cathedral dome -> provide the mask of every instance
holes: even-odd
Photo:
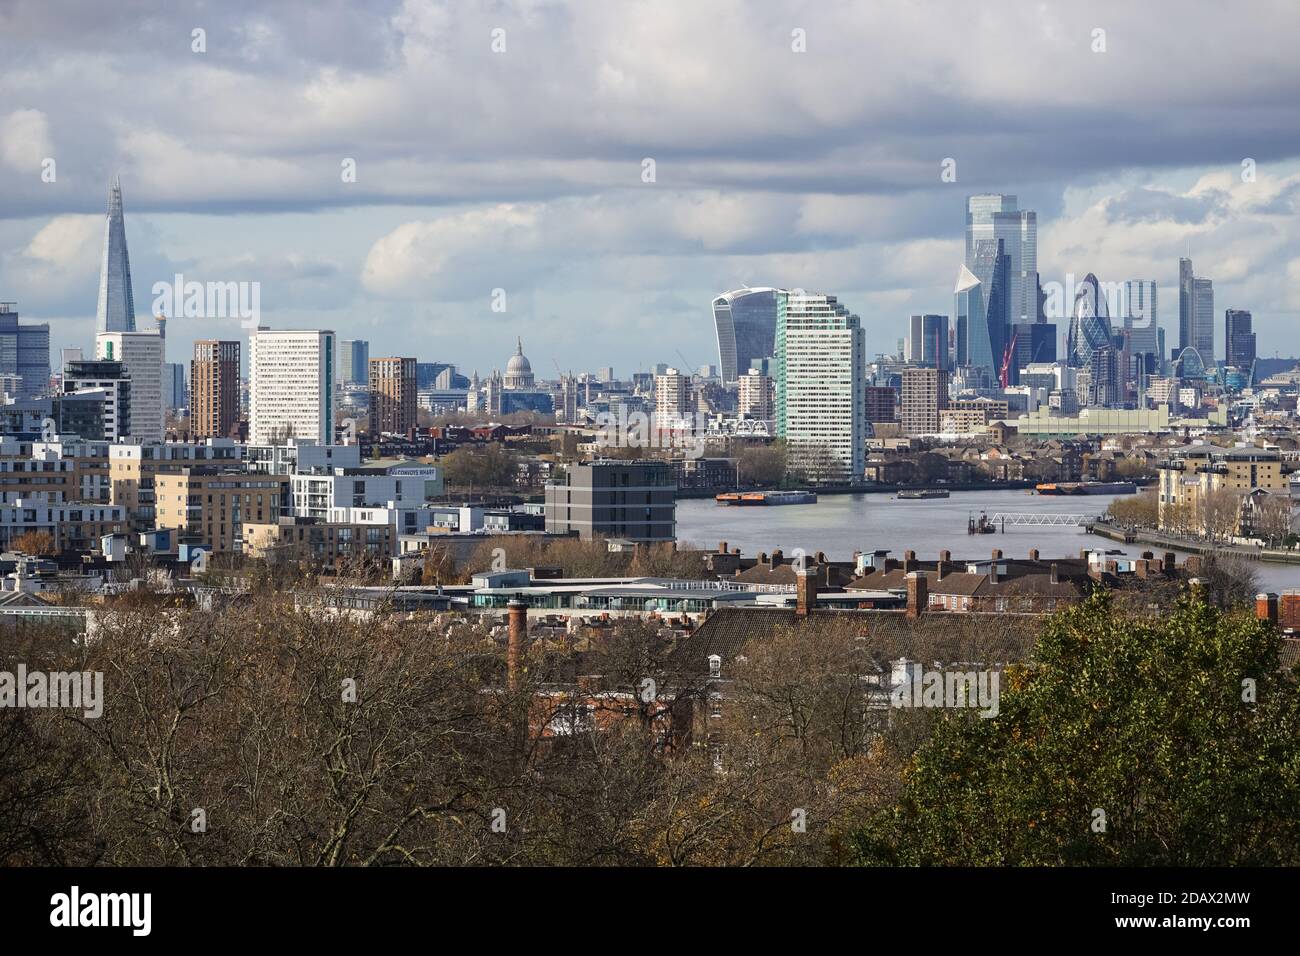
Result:
[[[534,384],[534,377],[529,360],[522,354],[522,339],[518,339],[516,352],[510,358],[507,364],[504,379],[504,387],[509,388],[531,388]]]

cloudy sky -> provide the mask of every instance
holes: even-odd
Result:
[[[1037,213],[1043,282],[1094,271],[1102,281],[1146,277],[1159,281],[1161,323],[1177,341],[1177,259],[1190,245],[1197,272],[1215,279],[1219,351],[1223,308],[1252,309],[1263,355],[1300,355],[1300,58],[1294,52],[1300,9],[1294,2],[1021,3],[661,0],[321,2],[301,3],[4,0],[0,5],[0,300],[16,300],[24,317],[52,322],[52,346],[92,346],[106,183],[122,177],[137,310],[146,328],[155,284],[181,272],[188,280],[260,282],[263,324],[324,329],[372,341],[371,355],[402,354],[485,372],[503,366],[519,334],[538,374],[612,366],[622,375],[661,362],[717,363],[709,299],[746,283],[832,292],[863,318],[869,351],[893,350],[911,311],[949,312],[962,250],[965,195],[1009,191]],[[176,319],[169,325],[170,359],[187,360],[193,338],[243,335],[239,320]],[[956,182],[942,181],[944,159],[955,160]],[[505,290],[505,311],[493,311],[493,289]]]

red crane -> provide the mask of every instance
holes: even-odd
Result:
[[[1018,336],[1018,330],[1013,335],[1005,350],[1000,370],[1000,381],[1001,387],[1005,389],[1009,386],[1009,376],[1011,363],[1013,359]]]

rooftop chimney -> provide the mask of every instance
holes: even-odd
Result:
[[[779,567],[782,563],[783,559],[783,552],[779,549],[775,549],[771,552],[770,561],[770,567],[773,568]]]
[[[906,618],[914,619],[925,613],[928,603],[928,583],[924,573],[917,571],[907,573],[906,580],[907,593]]]
[[[795,561],[796,589],[796,617],[801,618],[806,618],[811,610],[815,609],[817,596],[817,587],[816,568],[812,566],[806,556],[802,556]]]
[[[1170,551],[1165,551],[1164,558],[1163,569],[1166,574],[1172,575],[1176,569],[1176,556],[1174,552]]]
[[[1050,566],[1050,583],[1055,585],[1060,583],[1059,567],[1057,563],[1053,562]]]
[[[1030,561],[1038,562],[1039,558],[1039,553],[1038,549],[1030,549],[1028,556]]]
[[[720,541],[718,548],[718,552],[722,554],[728,553],[728,542],[724,541]]]
[[[905,550],[902,568],[905,574],[910,573],[917,570],[917,564],[915,550]]]
[[[951,572],[950,551],[944,549],[940,554],[939,558],[936,564],[936,580],[941,581]]]
[[[1255,605],[1256,617],[1262,620],[1267,620],[1271,623],[1277,624],[1279,619],[1279,610],[1278,595],[1270,592],[1263,592],[1256,595],[1256,601]]]

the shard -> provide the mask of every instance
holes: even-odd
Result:
[[[132,332],[136,330],[130,267],[125,231],[120,181],[115,176],[109,192],[97,311],[97,332]]]

